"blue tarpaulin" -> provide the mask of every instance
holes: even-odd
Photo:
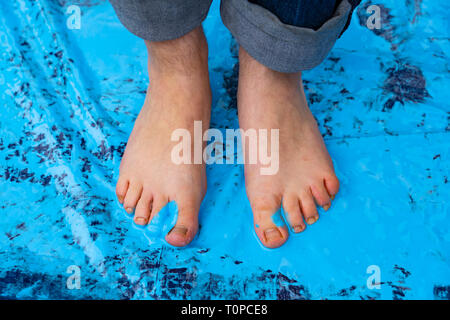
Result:
[[[151,226],[144,228],[136,226],[117,201],[114,192],[121,157],[134,121],[143,103],[148,80],[144,42],[123,28],[108,1],[20,0],[0,2],[0,297],[15,299],[431,299],[450,299],[450,186],[449,21],[450,3],[436,0],[364,1],[355,11],[350,27],[320,66],[303,74],[308,101],[335,164],[341,187],[331,209],[303,233],[291,236],[283,247],[271,250],[263,248],[254,234],[251,211],[245,191],[242,165],[207,165],[208,191],[200,212],[200,233],[188,247],[178,249],[167,245]],[[238,128],[236,109],[237,67],[237,46],[220,19],[218,4],[215,0],[204,25],[209,42],[211,82],[213,94],[212,128]],[[368,29],[366,7],[377,3],[381,13],[381,29]],[[71,4],[81,9],[80,28],[70,28]],[[79,270],[80,288],[68,285],[75,270]],[[377,276],[379,288],[371,286],[372,276]],[[168,205],[164,214],[170,215],[174,208]]]

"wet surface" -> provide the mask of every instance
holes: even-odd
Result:
[[[370,30],[364,25],[368,15],[365,10],[372,2],[366,1],[355,11],[352,23],[325,61],[317,68],[304,74],[307,96],[341,180],[341,190],[329,211],[321,214],[319,221],[300,235],[292,235],[284,247],[273,250],[264,249],[258,242],[252,227],[252,217],[245,191],[242,165],[211,165],[207,167],[208,191],[200,212],[200,232],[191,245],[183,249],[169,247],[152,227],[143,228],[136,226],[115,199],[114,191],[120,160],[134,121],[144,100],[147,79],[145,45],[120,25],[110,5],[104,1],[22,1],[0,2],[0,94],[3,105],[0,121],[0,294],[1,298],[112,299],[211,299],[449,299],[450,271],[449,201],[450,197],[450,106],[448,101],[449,63],[448,4],[436,1],[380,1],[382,24],[381,30]],[[220,20],[217,0],[204,24],[210,45],[210,64],[213,95],[212,128],[237,128],[236,107],[237,66],[236,46]],[[81,30],[67,29],[66,7],[79,3],[82,13]],[[81,269],[81,289],[69,289],[67,268],[73,265]],[[367,288],[369,266],[377,266],[381,273],[379,290]],[[175,210],[170,206],[166,221]]]

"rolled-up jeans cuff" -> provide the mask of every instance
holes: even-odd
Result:
[[[242,47],[256,60],[267,67],[276,71],[288,73],[311,69],[321,63],[326,57],[344,28],[351,10],[351,6],[347,0],[342,0],[332,17],[328,20],[317,30],[284,24],[272,13],[259,5],[253,4],[246,0],[222,0],[221,5],[221,15],[224,23]]]
[[[120,21],[130,32],[143,39],[151,41],[162,41],[175,39],[181,37],[193,30],[201,24],[207,16],[212,0],[154,0],[150,1],[146,0],[110,0]]]

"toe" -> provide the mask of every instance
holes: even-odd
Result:
[[[337,193],[338,193],[339,189],[339,181],[336,176],[336,175],[333,174],[326,177],[324,183],[328,193],[330,196],[330,197],[332,201]]]
[[[303,231],[306,227],[301,212],[300,205],[298,197],[294,194],[289,194],[284,196],[282,202],[284,211],[285,211],[287,219],[292,231],[295,233],[299,233]]]
[[[321,181],[320,183],[312,184],[311,187],[311,192],[315,200],[316,204],[322,207],[325,211],[328,210],[331,204],[331,201],[328,193],[323,182]]]
[[[255,230],[258,237],[264,246],[271,248],[275,248],[279,247],[285,243],[288,237],[288,231],[281,214],[280,208],[281,202],[278,197],[258,197],[249,200],[251,205],[254,217]]]
[[[318,220],[319,217],[315,203],[312,196],[311,192],[307,191],[306,191],[301,194],[300,198],[301,210],[303,214],[305,221],[310,225],[314,223]]]
[[[123,203],[125,196],[126,195],[129,183],[128,179],[124,178],[123,176],[119,176],[118,183],[117,181],[116,188],[116,195],[118,199],[119,203]]]
[[[123,203],[123,205],[127,213],[131,214],[134,210],[139,199],[141,195],[142,189],[142,185],[138,183],[130,183],[126,194]]]
[[[168,202],[168,197],[164,195],[160,194],[154,194],[153,197],[151,213],[150,218],[148,223],[155,217]]]
[[[185,246],[191,242],[195,236],[198,230],[198,217],[199,205],[195,201],[185,200],[177,200],[178,210],[178,218],[176,224],[172,229],[166,236],[166,241],[170,244],[174,246],[180,247]]]
[[[134,222],[139,225],[146,225],[148,222],[150,217],[151,211],[152,198],[151,193],[147,191],[144,189],[138,202],[136,206],[135,213]]]

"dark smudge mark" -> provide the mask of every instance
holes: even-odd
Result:
[[[400,102],[402,105],[406,102],[423,102],[426,98],[430,96],[426,88],[426,81],[420,68],[414,65],[398,63],[398,67],[392,67],[386,70],[388,76],[384,83],[383,87],[384,93],[392,95],[384,104],[383,111],[389,110],[393,108],[396,102]]]

